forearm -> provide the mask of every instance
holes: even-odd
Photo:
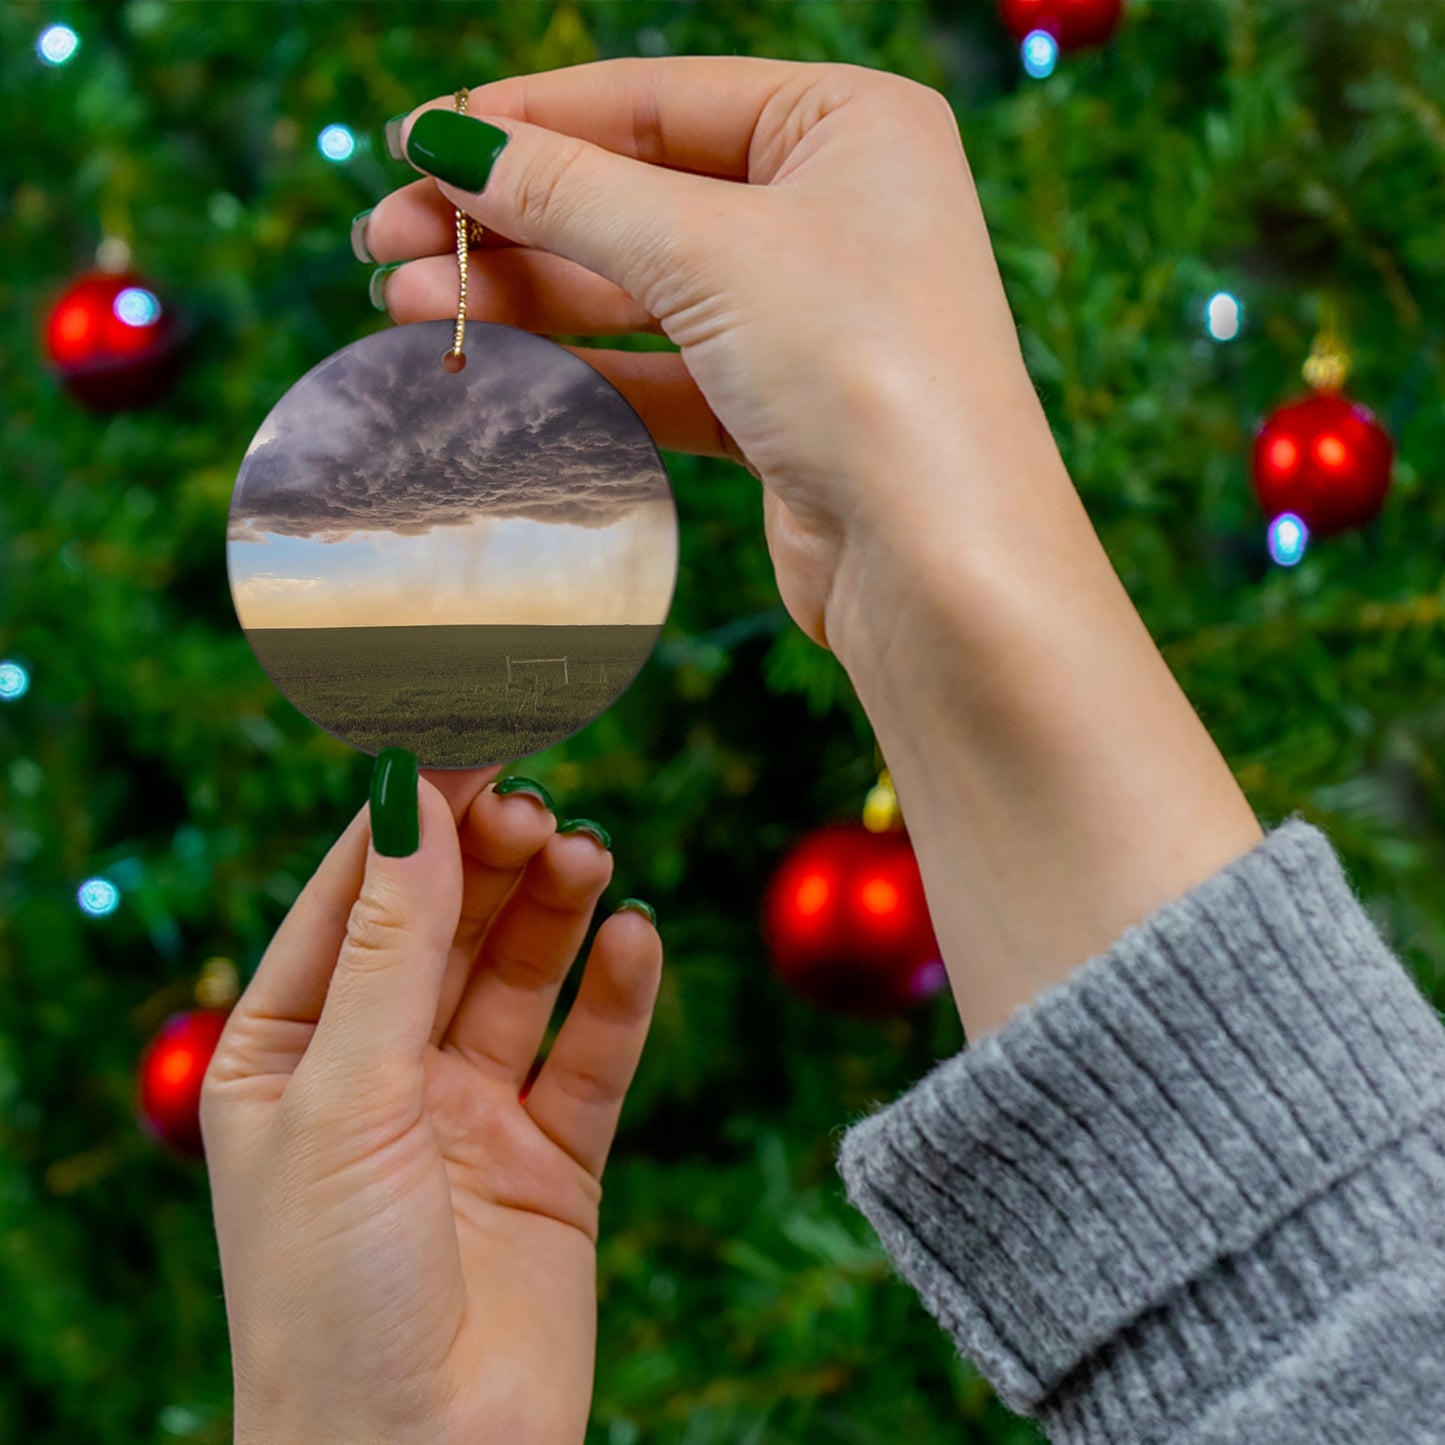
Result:
[[[863,458],[897,499],[900,477],[921,478],[925,505],[882,512],[846,551],[827,613],[829,644],[848,670],[887,760],[919,862],[938,939],[967,1035],[977,1039],[1146,917],[1258,843],[1262,831],[1227,765],[1158,651],[1097,539],[1032,395],[1004,400],[988,440],[950,435],[953,423],[914,426],[905,437],[879,426]]]

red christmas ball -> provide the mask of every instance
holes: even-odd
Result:
[[[139,1065],[138,1115],[145,1129],[180,1152],[199,1158],[204,1156],[199,1116],[201,1086],[230,1010],[202,1009],[170,1015],[146,1050]]]
[[[174,316],[147,282],[135,273],[99,271],[80,276],[56,301],[45,323],[45,350],[50,363],[74,398],[95,410],[108,411],[139,407],[156,400],[174,378],[180,332]]]
[[[1313,535],[1326,535],[1368,525],[1379,513],[1389,489],[1395,447],[1388,434],[1369,409],[1334,392],[1319,392],[1279,407],[1257,428],[1252,457],[1254,492],[1269,519],[1289,511],[1300,517]]]
[[[999,11],[1004,24],[1019,43],[1036,30],[1042,30],[1052,35],[1063,52],[1106,42],[1116,29],[1122,13],[1124,0],[999,0]]]
[[[860,1018],[900,1013],[937,993],[946,982],[914,852],[903,830],[875,833],[856,823],[840,823],[823,828],[803,839],[783,861],[769,884],[763,907],[763,929],[777,972],[797,994],[830,1010]]]

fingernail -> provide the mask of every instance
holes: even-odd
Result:
[[[405,262],[394,262],[379,266],[370,277],[368,292],[371,302],[375,308],[381,311],[386,311],[385,290],[386,277],[390,273]]]
[[[655,927],[656,921],[655,910],[643,900],[634,898],[626,898],[618,905],[617,912],[626,911],[633,911],[643,914]]]
[[[507,133],[489,123],[451,111],[432,109],[424,112],[413,125],[406,143],[406,158],[419,168],[467,192],[479,192],[484,188],[495,161],[509,139]]]
[[[515,793],[522,793],[538,798],[554,815],[556,811],[554,800],[546,788],[540,783],[524,777],[513,775],[494,784],[494,792],[503,796]]]
[[[592,820],[580,818],[568,820],[560,824],[557,831],[564,834],[582,832],[589,833],[604,849],[611,850],[611,838],[607,831],[598,823]]]
[[[385,122],[384,135],[386,148],[392,159],[402,162],[405,158],[402,146],[401,133],[403,124],[409,112],[391,117]]]
[[[398,748],[385,748],[378,754],[372,778],[370,801],[370,814],[373,842],[377,852],[385,856],[402,857],[415,853],[419,846],[418,759],[411,751]]]
[[[350,244],[356,258],[363,263],[375,265],[377,260],[370,252],[366,240],[366,226],[374,208],[368,208],[357,214],[351,222],[350,235]]]

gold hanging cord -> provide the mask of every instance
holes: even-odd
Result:
[[[455,215],[457,257],[459,280],[459,300],[452,348],[441,357],[443,369],[450,373],[460,372],[467,364],[463,349],[467,307],[469,244],[480,244],[484,231],[480,224],[457,209]],[[459,113],[466,114],[469,97],[468,88],[460,88],[454,94],[454,109]]]

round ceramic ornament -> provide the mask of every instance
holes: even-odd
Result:
[[[501,325],[461,320],[405,324],[363,338],[323,360],[286,393],[257,430],[240,468],[230,510],[226,559],[237,617],[262,667],[298,710],[334,736],[370,754],[395,746],[414,752],[423,768],[475,768],[514,761],[574,734],[613,703],[640,670],[658,639],[676,584],[679,547],[677,513],[667,474],[650,434],[622,394],[581,358],[538,335]]]
[[[263,421],[241,464],[231,504],[226,557],[236,615],[261,665],[297,708],[331,734],[369,753],[404,747],[426,768],[476,768],[514,761],[569,737],[606,709],[631,683],[658,639],[675,588],[679,548],[677,513],[666,471],[651,436],[624,396],[581,358],[533,332],[466,320],[469,244],[483,239],[478,224],[456,210],[457,319],[404,325],[366,337],[329,356],[292,387]],[[454,107],[465,112],[469,92],[458,90]]]

